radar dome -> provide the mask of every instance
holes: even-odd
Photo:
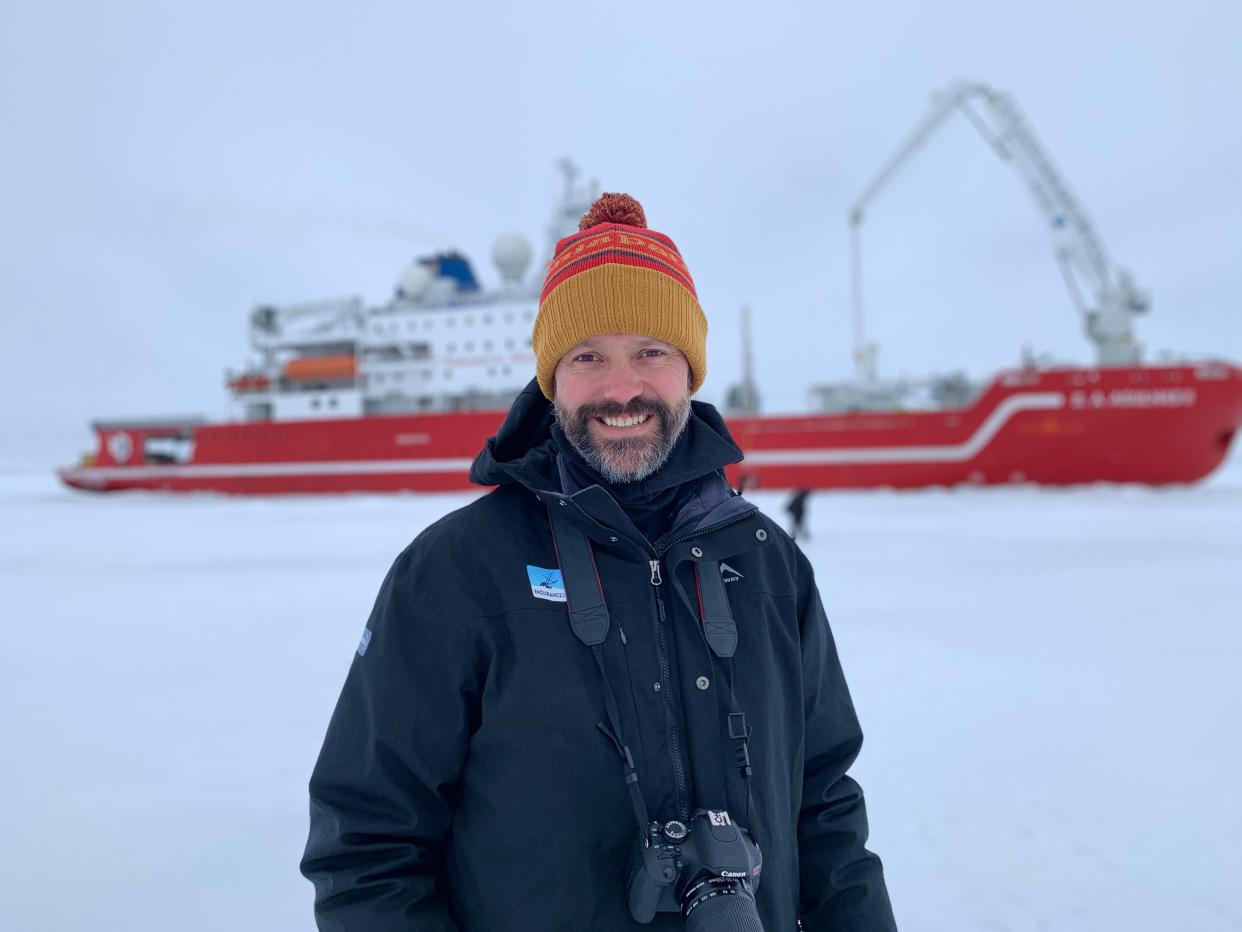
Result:
[[[413,301],[420,300],[426,293],[434,277],[432,271],[416,260],[406,265],[399,274],[396,288],[398,296]]]
[[[532,258],[532,247],[525,238],[517,234],[505,234],[496,240],[493,247],[493,259],[500,271],[503,281],[507,284],[516,284],[520,282]]]

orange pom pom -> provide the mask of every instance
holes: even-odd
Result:
[[[605,193],[600,196],[581,219],[578,230],[582,231],[601,223],[609,223],[622,224],[645,229],[647,225],[643,208],[635,198],[623,193]]]

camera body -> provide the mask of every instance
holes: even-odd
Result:
[[[718,920],[727,915],[741,929],[762,930],[754,904],[754,893],[760,878],[762,863],[761,852],[745,828],[735,824],[726,812],[701,809],[695,812],[688,825],[676,820],[663,823],[651,822],[646,833],[635,840],[626,892],[631,915],[638,923],[650,923],[657,912],[681,912],[688,929],[719,928]]]

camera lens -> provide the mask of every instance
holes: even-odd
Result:
[[[683,906],[682,910],[687,932],[763,932],[763,927],[756,908],[753,891],[749,884],[739,879],[714,877],[704,878],[686,889],[682,897]]]

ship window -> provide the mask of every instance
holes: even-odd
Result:
[[[472,326],[474,322],[474,318],[470,315],[466,315],[464,319],[465,326]]]
[[[402,377],[403,377],[401,372],[393,372],[393,378],[394,382],[398,382],[402,381]]]
[[[452,374],[452,370],[446,369],[444,372],[444,377],[446,380],[451,379]]]
[[[489,351],[493,348],[493,344],[491,340],[484,340],[482,345],[484,350]]]
[[[488,367],[488,375],[493,378],[496,374],[496,369],[493,367]]]
[[[471,341],[467,341],[464,345],[465,351],[470,352],[474,351],[474,343]]]
[[[512,322],[513,318],[513,313],[510,311],[506,311],[503,316],[505,323]]]
[[[510,368],[508,365],[504,365],[501,370],[503,375],[507,376],[510,375]]]
[[[385,382],[385,375],[382,373],[376,373],[374,377],[377,384]]]
[[[328,399],[328,406],[331,408],[337,408],[337,398],[334,396]]]
[[[482,321],[485,325],[489,325],[492,323],[493,319],[491,314],[484,314],[482,317]]]
[[[446,349],[448,353],[456,353],[456,344],[451,342],[447,344]]]
[[[428,369],[423,371],[422,375],[425,380],[430,380],[431,376],[432,376],[432,372]]]
[[[425,319],[423,322],[423,329],[430,329],[433,325],[433,321],[430,319]]]
[[[524,320],[529,321],[533,319],[533,313],[529,310],[524,311]]]
[[[510,339],[506,339],[505,344],[506,348],[512,349],[514,346],[514,342],[512,338],[508,338]]]
[[[529,338],[528,336],[525,341],[525,345],[529,347],[530,346],[532,345],[530,336]]]
[[[446,323],[450,328],[455,326],[456,321],[454,317],[449,317],[446,319]]]
[[[143,461],[147,463],[166,464],[183,464],[191,461],[194,453],[195,443],[192,435],[180,434],[171,436],[147,436],[143,441]],[[270,416],[270,405],[249,405],[247,410],[266,407]]]
[[[321,405],[319,397],[316,397],[311,400],[311,408],[316,410],[320,408]]]

